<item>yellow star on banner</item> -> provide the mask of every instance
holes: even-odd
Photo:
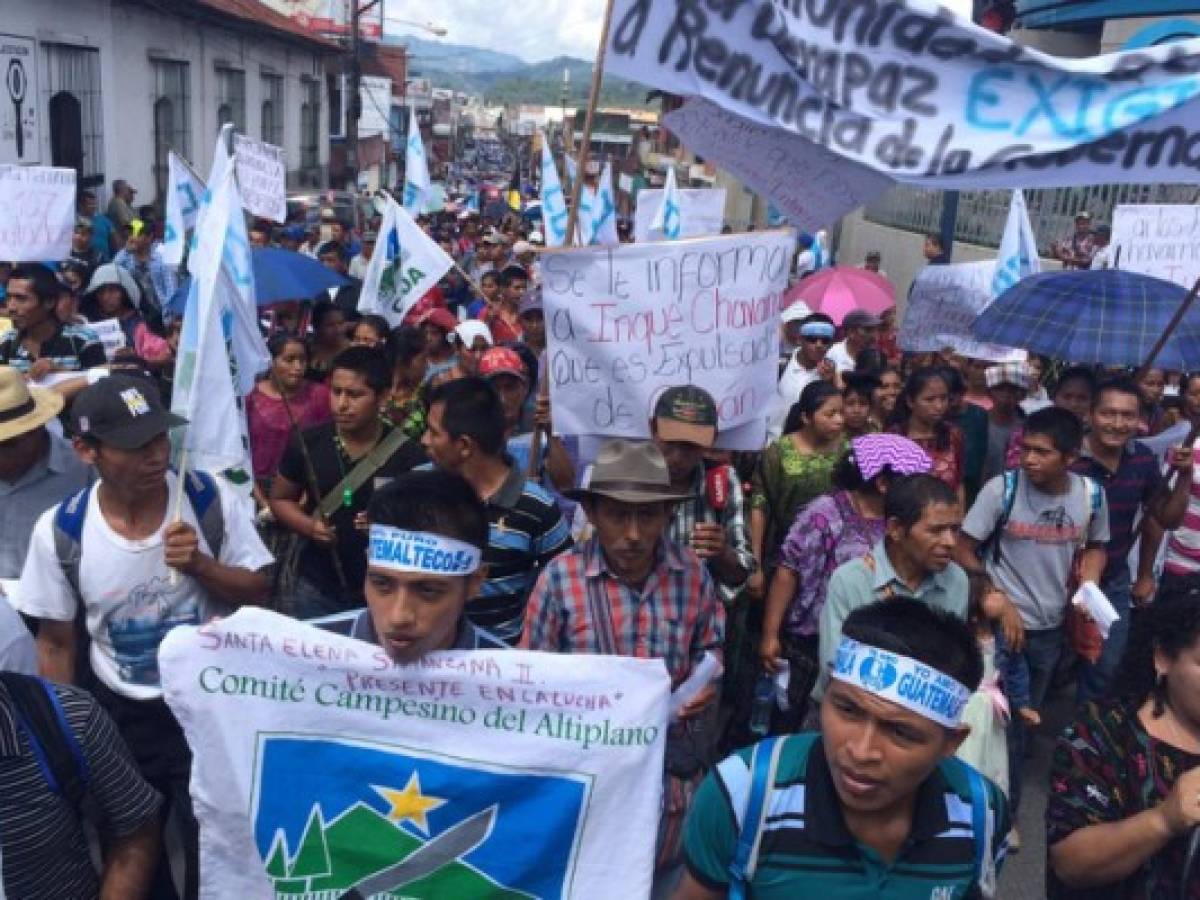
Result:
[[[427,817],[428,813],[444,805],[447,800],[422,794],[418,772],[413,772],[403,790],[372,785],[373,789],[385,799],[391,806],[387,814],[388,818],[395,822],[411,821],[424,835],[428,836],[429,832]]]

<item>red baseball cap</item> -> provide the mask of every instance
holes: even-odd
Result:
[[[504,374],[513,375],[528,383],[528,375],[525,365],[516,351],[506,347],[494,347],[484,352],[479,360],[478,371],[480,377],[489,378]]]
[[[438,307],[428,311],[418,320],[418,324],[423,325],[427,323],[435,325],[448,333],[452,332],[458,324],[457,318],[448,310],[442,307]]]

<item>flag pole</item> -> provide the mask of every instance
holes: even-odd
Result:
[[[565,245],[570,246],[575,243],[583,183],[585,179],[596,109],[603,78],[605,58],[613,13],[614,0],[606,0],[603,22],[590,88],[582,138],[578,151],[576,167],[577,177],[571,182],[571,204],[568,217]],[[549,434],[549,426],[537,425],[531,437],[530,455],[526,475],[532,480],[538,480],[538,471],[544,434]],[[542,377],[539,389],[539,402],[543,399],[549,400],[549,377]],[[564,132],[568,125],[564,120]],[[570,127],[573,132],[573,123]]]
[[[177,479],[178,483],[171,520],[172,524],[179,524],[182,520],[182,509],[185,492],[185,481],[187,477],[188,457],[188,449],[186,445],[186,430],[190,425],[185,427],[184,443],[180,451]],[[179,569],[171,568],[168,574],[169,585],[173,587],[177,586],[182,578]]]

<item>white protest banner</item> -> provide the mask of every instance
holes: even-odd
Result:
[[[1114,212],[1110,256],[1117,268],[1158,277],[1190,288],[1200,276],[1200,206],[1192,204],[1118,205]]]
[[[680,238],[710,237],[722,234],[727,191],[723,188],[712,189],[676,189],[679,200]],[[665,189],[642,189],[637,195],[634,223],[634,238],[636,242],[661,241],[666,237],[661,228],[654,228],[655,217],[664,204]]]
[[[927,265],[918,275],[912,286],[900,325],[898,339],[899,348],[908,352],[937,352],[949,347],[965,357],[996,362],[1025,360],[1026,351],[980,342],[972,336],[972,324],[994,299],[993,286],[996,270],[995,260],[947,265]]]
[[[904,4],[864,4],[856,0],[797,0],[793,2],[721,3],[615,0],[607,60],[610,72],[679,95],[705,98],[741,117],[829,149],[845,159],[849,179],[862,168],[925,187],[1035,187],[1092,183],[1199,182],[1200,160],[1200,41],[1192,40],[1083,59],[1059,59],[982,28],[928,0],[910,0]],[[717,164],[762,150],[731,144],[706,157]]]
[[[664,124],[686,147],[705,158],[721,157],[722,167],[759,194],[769,197],[794,227],[810,232],[829,225],[894,185],[891,178],[862,166],[848,167],[841,157],[813,142],[797,139],[782,130],[761,125],[735,115],[708,101],[693,101],[665,115]]]
[[[244,207],[250,214],[280,223],[286,222],[286,167],[283,148],[235,133],[233,138],[235,166],[238,182],[238,187]]]
[[[62,260],[70,254],[75,219],[76,173],[73,169],[36,166],[0,165],[0,260],[15,262],[37,262]]]
[[[327,900],[347,897],[482,898],[512,900],[649,896],[658,819],[670,682],[660,661],[610,656],[580,657],[508,650],[435,653],[400,667],[379,647],[328,632],[266,610],[247,607],[221,622],[173,629],[160,645],[159,661],[165,698],[182,726],[193,754],[191,790],[200,827],[200,896],[206,900]]]
[[[116,351],[125,346],[125,337],[119,319],[113,318],[89,323],[87,328],[96,334],[104,349],[107,359],[111,361]]]
[[[376,248],[365,273],[359,301],[359,311],[381,315],[397,327],[415,303],[440,280],[453,265],[453,260],[426,234],[394,199],[387,197]]]
[[[741,441],[760,448],[765,436],[764,407],[775,394],[780,303],[787,284],[794,237],[789,230],[680,241],[564,250],[542,254],[542,280],[548,340],[548,366],[555,433],[571,435],[602,435],[645,439],[657,395],[666,387],[691,384],[707,389],[717,402],[721,434],[740,427]]]

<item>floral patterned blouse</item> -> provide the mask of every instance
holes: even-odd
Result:
[[[789,606],[784,622],[784,633],[794,636],[816,636],[829,582],[834,571],[845,562],[865,556],[884,537],[884,520],[864,517],[855,508],[848,492],[840,491],[835,494],[819,497],[800,510],[780,550],[779,564],[793,571],[798,579],[796,592]]]
[[[790,436],[784,435],[766,448],[754,475],[751,508],[764,510],[768,518],[764,544],[764,566],[768,576],[777,559],[779,547],[801,508],[812,500],[832,490],[832,471],[849,446],[844,440],[832,451],[821,454],[805,453],[798,449]]]
[[[1083,827],[1123,820],[1153,807],[1166,797],[1179,775],[1199,765],[1200,758],[1150,737],[1135,712],[1112,702],[1101,706],[1089,705],[1059,738],[1053,756],[1047,814],[1047,844],[1053,845]],[[1051,870],[1047,870],[1047,894],[1053,900],[1177,900],[1187,848],[1187,836],[1180,836],[1122,882],[1085,890],[1070,889],[1059,883]],[[1188,896],[1192,900],[1200,900],[1200,879],[1193,879]]]

